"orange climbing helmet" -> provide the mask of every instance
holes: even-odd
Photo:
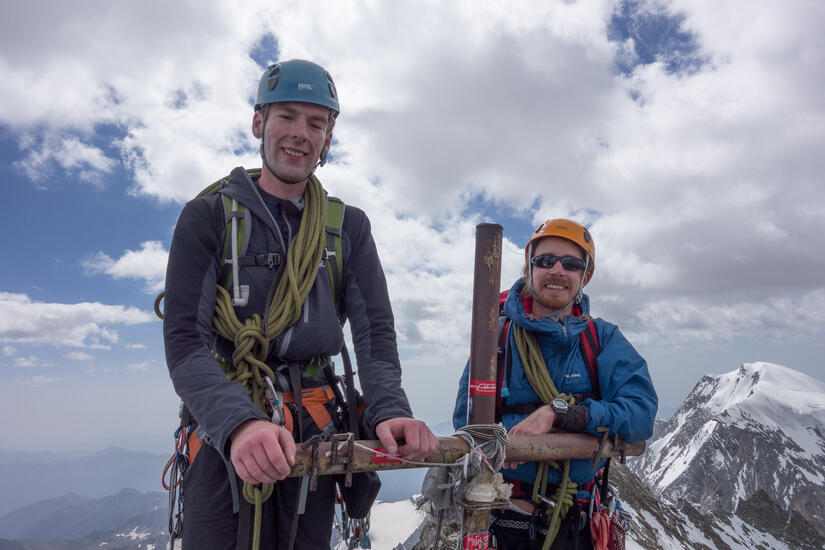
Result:
[[[595,249],[593,239],[587,228],[576,222],[568,219],[552,219],[545,222],[536,230],[529,240],[525,248],[525,260],[529,262],[534,244],[539,240],[546,237],[559,237],[570,241],[576,244],[583,249],[589,258],[589,265],[588,270],[593,272],[595,265]]]

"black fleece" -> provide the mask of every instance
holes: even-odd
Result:
[[[216,194],[186,203],[176,226],[170,250],[166,280],[164,334],[167,364],[176,391],[197,421],[206,441],[228,458],[228,436],[244,421],[255,418],[266,419],[265,415],[253,405],[242,386],[227,379],[212,353],[231,359],[233,344],[217,336],[211,328],[217,284],[222,268],[221,259],[226,223],[222,196]],[[343,274],[342,302],[343,314],[350,323],[361,385],[367,405],[364,420],[373,430],[380,421],[395,417],[413,417],[402,387],[393,316],[384,277],[367,217],[360,209],[346,205],[342,228]],[[267,364],[276,368],[286,361],[308,360],[319,355],[336,355],[341,349],[343,334],[333,301],[326,265],[322,264],[313,287],[302,309],[301,319],[270,344]],[[285,234],[290,238],[297,234],[301,211],[290,201],[279,201],[274,213],[282,215],[276,222],[257,187],[243,168],[235,168],[220,193],[235,198],[251,212],[248,254],[277,253],[286,258]],[[242,267],[240,281],[251,288],[248,306],[234,309],[241,322],[256,312],[263,316],[268,293],[280,270],[264,266]]]

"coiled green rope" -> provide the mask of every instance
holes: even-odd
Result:
[[[229,292],[218,284],[217,289],[213,328],[217,334],[235,343],[232,359],[234,370],[226,375],[243,385],[255,406],[266,412],[265,405],[266,377],[275,378],[272,369],[265,363],[268,353],[269,343],[300,319],[301,309],[315,281],[322,257],[324,246],[326,203],[325,193],[319,181],[312,175],[306,188],[304,206],[299,231],[288,247],[285,269],[277,286],[267,314],[266,335],[262,317],[256,313],[242,323],[235,313]],[[243,496],[247,501],[255,506],[255,521],[253,535],[253,550],[259,549],[262,504],[272,496],[273,484],[254,484],[244,483]]]
[[[540,348],[533,333],[514,323],[514,338],[517,350],[522,360],[528,380],[538,396],[545,404],[549,404],[553,399],[562,398],[571,405],[575,403],[575,399],[558,391],[549,373]],[[557,461],[540,462],[533,488],[532,499],[535,504],[540,504],[539,496],[545,494],[547,487],[547,476],[550,466],[561,471],[561,481],[554,496],[556,504],[551,513],[545,509],[545,514],[548,521],[548,529],[542,550],[549,550],[557,535],[562,520],[566,515],[573,504],[573,499],[577,491],[577,485],[569,479],[570,460],[563,460],[561,468]]]

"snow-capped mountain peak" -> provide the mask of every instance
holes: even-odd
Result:
[[[777,418],[785,420],[789,413],[794,416],[812,414],[822,415],[825,419],[825,384],[804,374],[774,363],[758,362],[743,364],[738,370],[722,375],[705,378],[716,381],[715,387],[709,384],[702,388],[711,392],[711,396],[705,405],[708,412],[715,415],[737,408],[741,408],[750,412],[766,425],[774,424]]]
[[[732,510],[759,491],[763,491],[783,510],[796,510],[806,518],[815,519],[815,524],[825,525],[825,388],[825,384],[806,375],[777,364],[760,362],[745,364],[730,373],[703,377],[665,428],[660,438],[650,444],[648,451],[634,466],[634,470],[661,496],[673,502],[682,499],[695,503],[704,511],[715,509]]]

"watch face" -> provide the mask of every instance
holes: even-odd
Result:
[[[560,398],[557,398],[552,401],[551,405],[557,413],[566,413],[569,409],[569,404],[565,400]]]

